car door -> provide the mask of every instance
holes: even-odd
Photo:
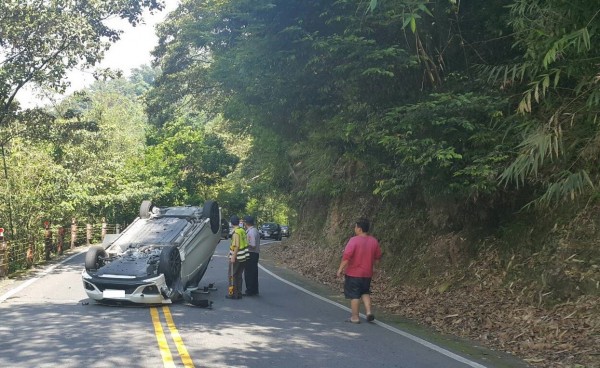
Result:
[[[202,267],[208,263],[220,239],[220,231],[215,234],[212,233],[209,226],[196,225],[189,237],[179,250],[182,257],[181,277],[183,282],[188,282]]]

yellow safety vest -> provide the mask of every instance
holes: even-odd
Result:
[[[239,248],[236,259],[238,262],[242,262],[246,260],[249,256],[248,251],[248,244],[246,232],[242,229],[238,227],[234,231],[235,233],[239,235]],[[230,251],[233,252],[234,248],[233,241],[233,236],[232,239],[230,247]]]

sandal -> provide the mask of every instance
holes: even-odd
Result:
[[[366,319],[369,322],[373,322],[375,320],[375,316],[372,314],[367,314]]]
[[[360,320],[355,321],[350,318],[349,318],[344,321],[346,322],[355,324],[359,324],[361,323]]]

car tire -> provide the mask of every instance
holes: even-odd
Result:
[[[162,249],[159,260],[158,273],[164,275],[166,283],[168,287],[172,287],[175,283],[175,281],[179,278],[181,270],[181,258],[179,250],[176,246],[167,246]]]
[[[143,200],[140,207],[139,213],[139,217],[143,219],[148,219],[150,216],[153,206],[150,200]]]
[[[210,218],[210,224],[211,230],[213,234],[217,234],[220,230],[220,222],[219,207],[217,202],[209,200],[204,203],[203,212],[203,218]]]
[[[85,260],[85,267],[86,271],[95,271],[104,265],[104,260],[107,256],[105,249],[101,246],[91,246],[86,253]]]

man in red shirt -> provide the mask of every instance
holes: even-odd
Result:
[[[369,221],[364,218],[360,218],[355,224],[354,230],[355,234],[348,242],[343,253],[343,256],[336,275],[340,278],[343,272],[345,276],[344,289],[345,298],[351,300],[351,317],[346,321],[354,323],[360,323],[359,313],[360,301],[364,304],[367,322],[372,322],[375,318],[371,310],[370,286],[374,267],[378,265],[382,255],[380,246],[376,238],[368,234],[370,226]]]

